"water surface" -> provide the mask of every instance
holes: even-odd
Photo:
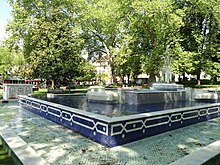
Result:
[[[103,102],[102,103],[96,102],[88,102],[86,98],[87,98],[86,95],[77,95],[73,97],[64,97],[60,98],[50,99],[46,97],[38,97],[41,99],[56,103],[67,106],[90,112],[97,114],[104,115],[110,117],[114,117],[123,116],[142,113],[159,111],[177,108],[190,107],[207,104],[214,103],[210,101],[186,101],[180,102],[162,103],[158,103],[141,105],[137,105],[133,104],[134,105],[124,104],[113,103]]]

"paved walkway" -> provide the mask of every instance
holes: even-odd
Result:
[[[102,164],[125,165],[168,164],[183,157],[188,154],[193,152],[211,143],[220,139],[220,119],[216,119],[194,125],[162,134],[122,146],[110,149],[100,145],[74,132],[36,115],[18,107],[16,103],[11,103],[7,104],[2,104],[0,110],[0,120],[2,120],[36,151],[41,156],[52,165],[66,165],[75,164],[100,165]]]

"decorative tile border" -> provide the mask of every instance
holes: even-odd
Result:
[[[95,141],[108,147],[112,147],[125,144],[131,142],[151,136],[171,130],[179,128],[200,122],[215,118],[220,116],[220,103],[209,104],[201,106],[183,108],[168,110],[146,113],[132,115],[112,118],[76,109],[42,100],[29,97],[25,96],[19,96],[18,102],[21,107],[48,119],[80,133],[81,134]]]
[[[46,118],[48,117],[52,117],[52,122],[54,118],[54,121],[62,124],[62,122],[69,122],[68,124],[71,126],[75,125],[80,126],[89,130],[97,132],[104,135],[108,135],[108,126],[107,124],[92,118],[81,115],[73,112],[74,111],[70,111],[63,109],[57,108],[54,106],[47,105],[39,102],[34,101],[30,99],[25,99],[21,97],[19,97],[19,105],[40,115]]]

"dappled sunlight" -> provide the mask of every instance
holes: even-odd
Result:
[[[135,150],[131,148],[124,146],[118,146],[120,147],[116,147],[110,150],[115,151],[119,153],[122,153],[128,156],[129,158],[136,157],[139,155],[138,151]]]
[[[168,164],[205,146],[215,141],[220,139],[220,120],[216,119],[175,130],[127,144],[125,145],[112,148],[108,148],[96,143],[89,139],[84,137],[77,133],[63,127],[53,122],[47,120],[41,117],[23,109],[14,104],[14,105],[5,106],[0,108],[0,119],[2,120],[12,129],[40,155],[52,165],[68,164],[92,164],[90,165],[104,164]]]
[[[12,106],[7,106],[7,108],[13,109],[17,109],[19,107],[16,105],[10,105]]]
[[[54,146],[52,147],[51,148],[51,149],[48,153],[48,157],[50,157],[49,160],[50,158],[49,162],[54,162],[55,161],[60,157],[66,154],[65,150],[62,148],[59,147],[61,146]]]
[[[199,139],[190,137],[190,138],[187,139],[186,142],[191,143],[198,143],[199,141]]]

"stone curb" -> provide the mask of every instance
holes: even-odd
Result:
[[[2,99],[1,101],[0,99],[0,104],[3,103],[15,102],[19,100],[17,99],[10,99],[6,100]]]
[[[171,165],[205,165],[219,165],[220,163],[220,140],[218,141],[216,141],[207,146],[200,149],[194,152],[193,153],[186,156],[170,164]]]
[[[42,157],[38,156],[38,153],[31,147],[18,136],[7,126],[4,122],[0,121],[0,126],[1,124],[0,131],[0,138],[2,138],[3,144],[5,143],[9,148],[9,153],[12,152],[15,156],[19,163],[19,164],[26,165],[49,165],[49,163],[45,161]]]

